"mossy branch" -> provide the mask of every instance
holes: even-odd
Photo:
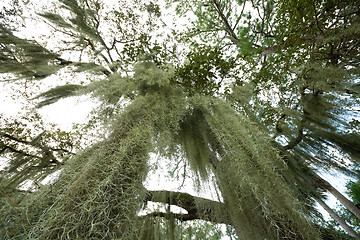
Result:
[[[171,204],[179,207],[184,209],[189,213],[185,214],[173,214],[175,218],[179,220],[184,221],[199,219],[218,223],[231,224],[230,218],[225,206],[224,203],[211,200],[199,197],[193,196],[187,193],[168,191],[148,191],[146,195],[145,202],[149,201],[163,203],[167,203],[169,199],[165,196],[169,196]],[[165,217],[167,217],[167,213],[158,212],[154,212],[147,215]],[[199,207],[200,206],[206,206],[206,209]]]

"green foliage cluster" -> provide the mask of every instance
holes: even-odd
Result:
[[[221,50],[217,48],[206,46],[197,46],[193,51],[189,52],[186,58],[186,63],[182,66],[176,69],[175,75],[179,82],[190,95],[198,94],[211,95],[218,94],[227,79],[232,78],[232,82],[236,75],[233,71],[236,65],[235,61],[230,59],[225,59],[225,57]]]

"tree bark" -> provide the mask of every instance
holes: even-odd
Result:
[[[198,197],[195,197],[189,194],[180,192],[162,191],[148,191],[146,195],[145,201],[149,201],[162,203],[166,203],[170,202],[172,206],[173,205],[180,207],[184,209],[189,213],[185,214],[172,214],[176,217],[174,218],[184,221],[199,219],[216,223],[221,223],[231,225],[230,218],[226,209],[224,203]],[[166,217],[166,213],[159,212],[155,212],[150,214],[154,216]],[[202,208],[201,206],[206,206],[206,208]]]
[[[325,202],[320,199],[315,199],[324,210],[329,213],[329,214],[334,220],[340,224],[345,231],[349,233],[349,235],[356,238],[356,239],[360,239],[360,236],[354,231],[352,227],[347,224],[342,218],[329,207]]]
[[[242,235],[240,230],[236,228],[233,223],[227,210],[225,203],[215,201],[199,197],[195,197],[191,195],[186,193],[166,191],[147,191],[145,202],[150,201],[154,202],[167,203],[170,201],[172,205],[175,205],[184,209],[189,213],[185,214],[172,214],[175,218],[181,221],[185,221],[199,219],[216,223],[221,223],[233,226],[238,236],[238,240],[243,240],[245,239]],[[154,212],[146,215],[163,217],[168,219],[168,214],[161,212]],[[206,206],[206,208],[202,208],[198,206]]]

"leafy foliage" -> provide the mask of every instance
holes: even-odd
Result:
[[[230,59],[225,59],[220,49],[206,46],[198,46],[188,54],[186,59],[187,61],[185,65],[179,68],[177,68],[175,74],[179,82],[190,95],[198,94],[213,95],[218,94],[223,86],[225,81],[230,78],[233,78],[237,75],[233,72],[235,69],[235,61]]]

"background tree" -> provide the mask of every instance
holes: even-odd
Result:
[[[341,205],[338,205],[336,211],[349,225],[353,226],[353,227],[355,231],[359,232],[359,219],[350,211]],[[348,193],[351,198],[352,201],[357,207],[359,203],[359,182],[355,182],[351,181],[347,184],[347,187]],[[329,227],[333,227],[334,228],[339,227],[338,223],[332,220],[328,222]]]

